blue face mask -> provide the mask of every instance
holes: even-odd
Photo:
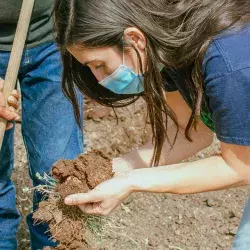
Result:
[[[121,64],[117,70],[109,76],[104,79],[104,80],[100,82],[101,85],[108,89],[117,94],[139,94],[143,92],[144,88],[143,84],[144,78],[142,75],[137,75],[132,69],[128,67],[123,64]]]

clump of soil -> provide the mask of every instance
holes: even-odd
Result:
[[[53,240],[61,242],[55,249],[62,250],[79,250],[90,249],[86,237],[86,223],[84,223],[84,218],[86,218],[77,206],[66,206],[64,203],[64,198],[71,194],[88,192],[102,182],[109,179],[113,176],[111,160],[109,157],[102,152],[97,150],[93,150],[78,156],[78,158],[74,160],[60,160],[53,165],[52,172],[52,176],[58,181],[52,194],[50,194],[48,200],[41,202],[37,211],[34,213],[33,218],[38,222],[47,222],[49,225],[51,235]],[[43,250],[48,250],[52,248],[47,247]]]

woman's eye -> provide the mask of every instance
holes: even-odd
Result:
[[[105,65],[101,64],[96,66],[95,65],[95,69],[99,69],[103,67]]]

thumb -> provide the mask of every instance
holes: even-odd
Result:
[[[70,195],[67,197],[66,197],[64,201],[66,205],[81,205],[87,203],[92,203],[101,201],[102,199],[95,190],[94,190],[87,193],[82,193]]]

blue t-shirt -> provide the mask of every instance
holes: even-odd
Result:
[[[228,31],[213,39],[205,55],[203,63],[204,91],[203,99],[205,104],[201,113],[201,118],[206,125],[216,133],[219,140],[226,143],[241,145],[250,146],[250,24],[242,29],[237,31]],[[178,90],[186,101],[191,107],[192,103],[188,86],[185,82],[185,71],[180,70],[176,71],[171,71],[163,69],[162,73],[164,80],[164,84],[165,90],[169,92]]]

